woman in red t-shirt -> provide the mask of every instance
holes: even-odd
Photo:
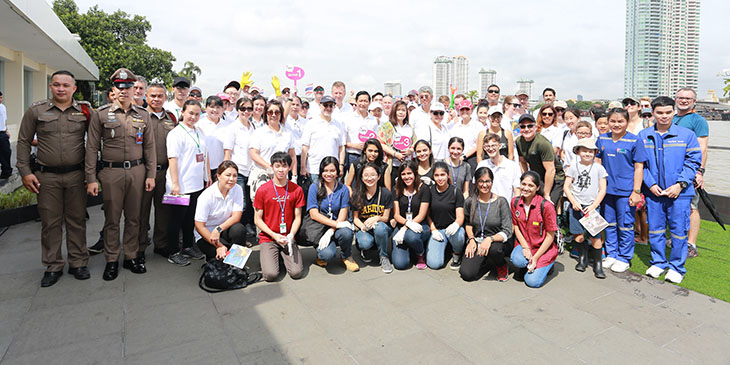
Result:
[[[513,198],[511,205],[513,227],[515,238],[515,245],[511,255],[511,263],[520,270],[514,275],[516,280],[524,279],[526,285],[536,288],[542,286],[551,270],[558,253],[558,248],[554,241],[557,226],[555,209],[552,203],[544,199],[542,183],[539,174],[533,171],[527,171],[521,175],[520,196]]]

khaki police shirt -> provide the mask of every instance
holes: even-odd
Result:
[[[62,111],[51,98],[33,103],[25,113],[22,119],[17,141],[17,167],[22,177],[32,173],[30,163],[31,144],[35,135],[38,141],[37,162],[41,165],[53,167],[77,165],[84,162],[85,153],[84,139],[87,128],[87,119],[80,105],[88,102],[74,100],[70,107]],[[89,105],[89,111],[93,117],[94,111]]]
[[[162,109],[162,117],[160,118],[148,107],[147,109],[149,113],[151,127],[155,135],[156,154],[157,158],[157,164],[162,165],[166,165],[168,161],[166,143],[167,135],[177,124],[172,118],[169,111]]]
[[[145,159],[146,178],[155,178],[157,160],[155,150],[155,135],[151,130],[149,112],[133,103],[128,111],[124,111],[119,104],[117,102],[100,107],[90,120],[86,149],[86,156],[85,171],[88,183],[97,182],[96,175],[96,166],[97,152],[101,150],[102,161],[109,162],[115,162],[132,161],[140,159]],[[137,135],[141,131],[144,139],[141,144],[136,143]]]

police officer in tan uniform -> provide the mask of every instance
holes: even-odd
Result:
[[[149,113],[132,102],[132,90],[136,77],[129,69],[121,68],[114,72],[111,79],[116,97],[114,103],[100,107],[91,119],[88,132],[85,169],[87,181],[87,192],[94,197],[99,193],[96,170],[96,161],[97,151],[101,150],[102,168],[98,175],[101,183],[105,217],[104,230],[104,252],[107,263],[102,278],[107,281],[114,280],[118,274],[118,260],[120,247],[119,236],[119,227],[122,211],[125,217],[123,240],[125,259],[122,266],[134,273],[146,273],[145,265],[136,258],[139,245],[139,240],[141,203],[144,191],[152,191],[155,185],[156,165],[156,158],[154,132],[149,127]]]
[[[166,142],[167,134],[177,125],[177,121],[173,113],[164,109],[163,105],[167,96],[166,88],[160,84],[150,84],[147,89],[146,97],[148,105],[147,110],[150,116],[149,128],[154,132],[157,163],[156,168],[155,187],[152,191],[144,192],[141,207],[141,220],[140,224],[138,260],[145,264],[145,251],[148,245],[147,234],[150,227],[150,210],[154,200],[154,231],[153,236],[154,252],[163,256],[167,257],[166,245],[167,241],[168,207],[162,204],[162,199],[165,192],[166,174],[168,166]]]
[[[79,280],[89,279],[90,275],[87,265],[88,261],[88,252],[86,248],[86,231],[85,212],[87,199],[83,169],[84,165],[84,138],[87,128],[87,122],[93,111],[87,102],[76,101],[72,98],[76,88],[74,75],[67,71],[57,71],[51,76],[50,90],[53,98],[36,102],[29,107],[22,118],[17,143],[17,166],[25,188],[38,195],[38,210],[42,224],[41,238],[42,252],[42,264],[47,267],[41,282],[41,287],[47,287],[55,284],[63,273],[65,263],[62,254],[62,224],[66,225],[66,241],[69,265],[69,273]],[[38,143],[37,160],[35,164],[31,163],[31,145],[36,134]]]

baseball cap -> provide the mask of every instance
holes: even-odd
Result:
[[[526,95],[524,96],[529,96],[527,92],[524,90],[518,90],[515,94],[515,96]]]
[[[374,102],[370,104],[368,108],[368,111],[371,111],[376,109],[379,108],[382,110],[383,109],[382,105],[378,102]]]
[[[408,92],[407,96],[417,96],[418,93],[417,92],[415,89],[413,89]]]
[[[329,103],[336,103],[335,99],[332,96],[328,95],[324,95],[320,101],[320,104]]]
[[[239,82],[234,80],[235,81],[231,81],[224,87],[223,91],[224,90],[230,87],[234,87],[236,90],[240,90],[240,84]]]
[[[553,105],[555,108],[559,108],[566,109],[568,108],[568,106],[566,102],[561,100],[556,100]]]
[[[536,123],[536,121],[534,117],[531,114],[527,113],[522,115],[521,115],[518,120],[518,124],[525,120],[528,120],[534,123]]]
[[[472,109],[472,103],[468,100],[464,99],[466,100],[462,100],[458,105],[457,110],[468,109]]]
[[[643,108],[641,111],[640,115],[643,116],[647,114],[650,115],[654,114],[653,113],[651,108]]]
[[[173,80],[173,85],[171,86],[176,87],[189,88],[191,84],[189,80],[187,78],[183,77],[175,77]]]
[[[411,108],[412,107],[417,108],[418,106],[419,105],[415,102],[409,102],[408,101],[407,108]]]
[[[215,95],[218,96],[221,100],[226,101],[230,101],[230,97],[225,93],[219,93]]]
[[[609,109],[619,108],[623,108],[623,104],[621,102],[617,101],[613,101],[609,103],[608,108]]]
[[[324,91],[324,87],[320,85],[316,86],[313,90],[315,92],[320,91]]]
[[[488,116],[490,116],[496,113],[503,114],[502,109],[502,108],[496,105],[492,106],[490,106],[488,110]]]
[[[432,103],[430,110],[431,112],[436,111],[441,111],[445,112],[446,111],[444,106],[442,103],[438,102],[437,102],[433,104]]]

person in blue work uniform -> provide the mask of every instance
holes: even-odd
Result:
[[[649,238],[651,249],[651,265],[645,273],[654,278],[658,278],[666,272],[665,279],[674,283],[680,283],[686,273],[685,264],[687,258],[688,232],[690,225],[690,204],[695,192],[692,182],[702,161],[702,152],[695,133],[688,129],[672,123],[675,103],[673,99],[661,95],[652,101],[653,114],[656,122],[654,126],[641,131],[638,136],[643,143],[648,159],[645,164],[643,177],[644,183],[643,191],[645,195],[648,212]],[[666,246],[665,231],[668,223],[670,229],[672,246],[668,263],[665,252]]]
[[[606,229],[606,238],[605,245],[607,256],[603,262],[603,268],[617,272],[624,272],[629,268],[634,252],[634,219],[635,207],[641,200],[640,194],[643,175],[643,164],[647,160],[646,153],[642,141],[635,135],[627,131],[629,116],[627,111],[621,108],[614,108],[609,111],[607,116],[610,132],[599,136],[596,144],[599,151],[597,155],[608,174],[607,183],[607,193],[602,205],[602,215],[610,225]]]

